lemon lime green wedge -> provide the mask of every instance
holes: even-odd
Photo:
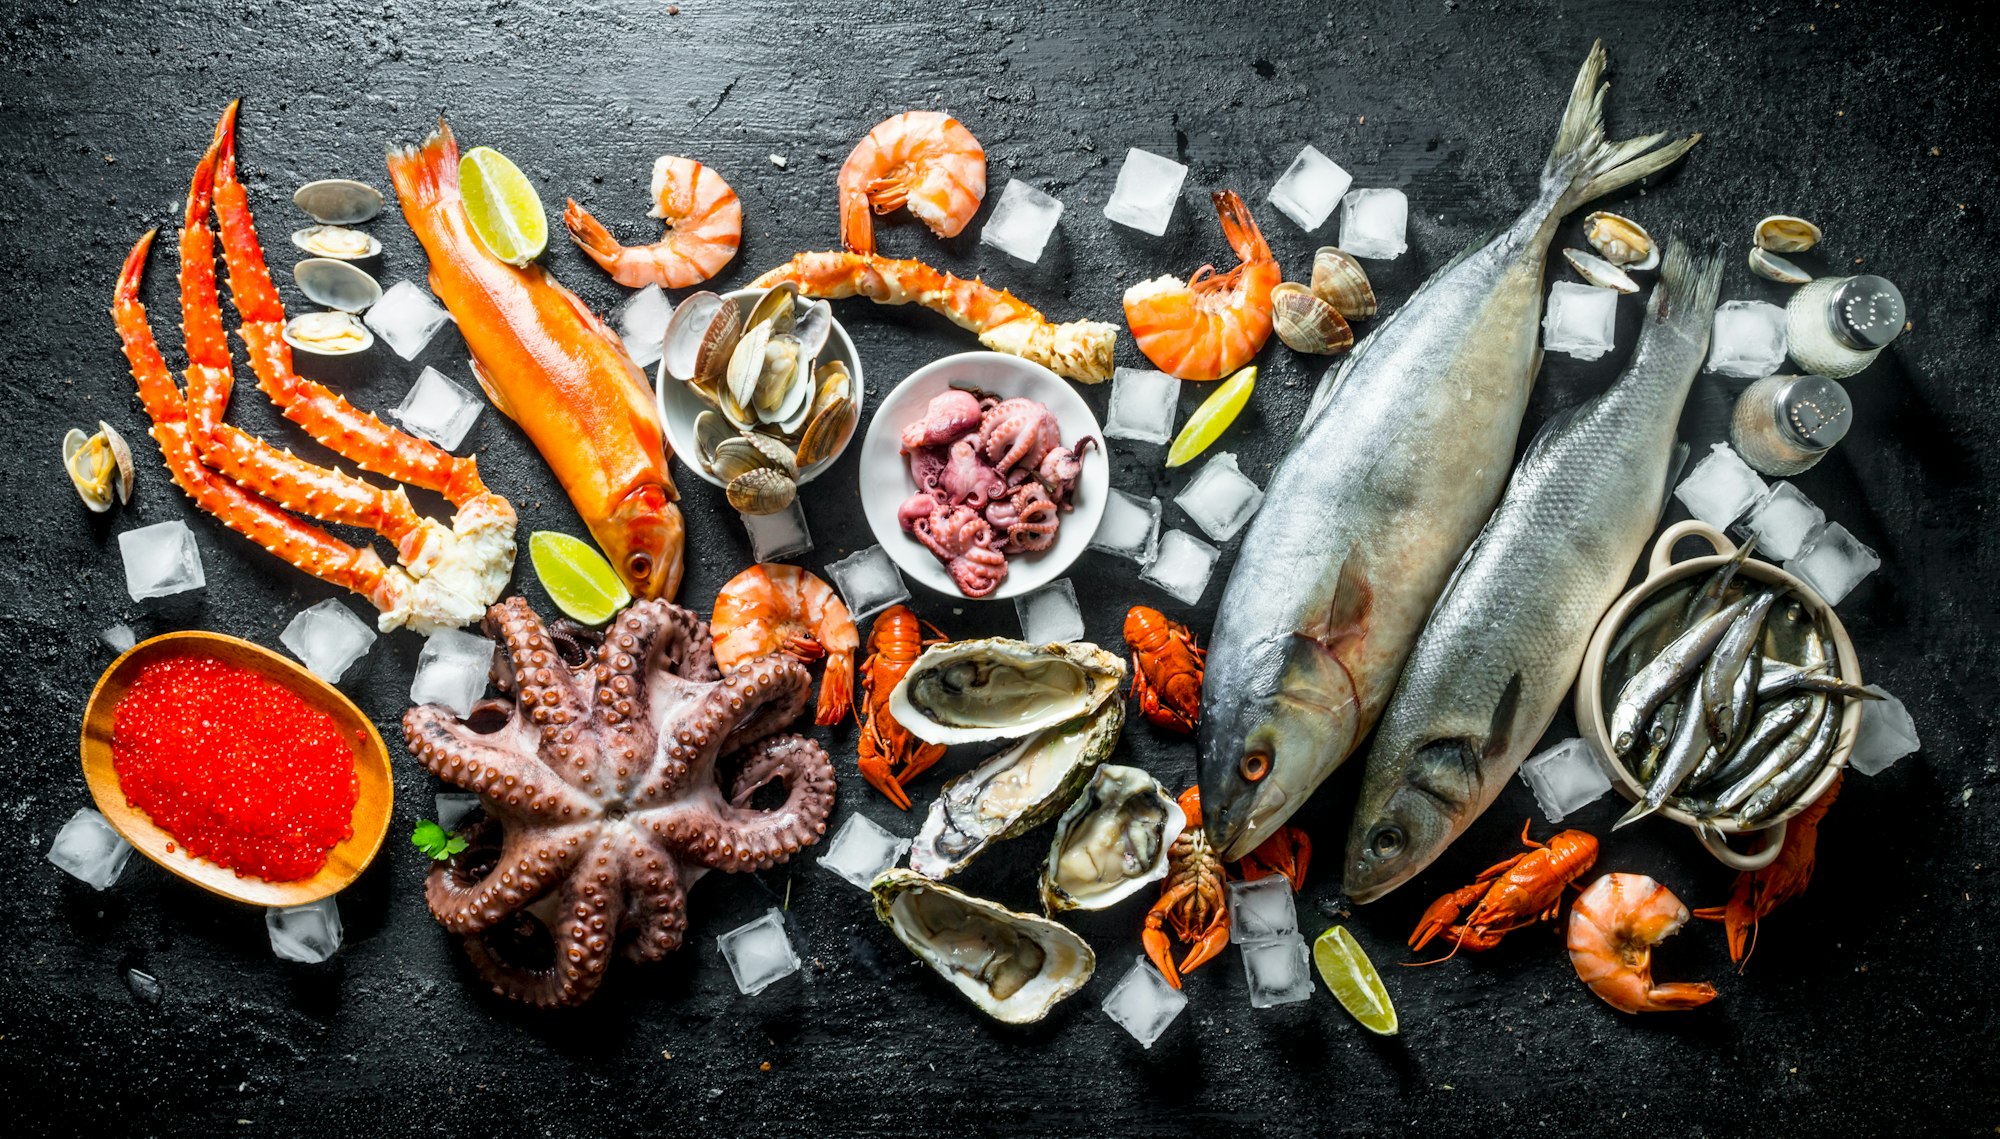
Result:
[[[1344,927],[1335,926],[1326,930],[1313,943],[1313,958],[1322,978],[1345,1009],[1366,1028],[1380,1035],[1396,1035],[1399,1030],[1398,1018],[1377,971],[1353,937]]]
[[[607,621],[632,600],[631,595],[604,557],[588,543],[563,532],[534,532],[529,544],[532,563],[539,580],[556,605],[572,619],[588,625],[598,625]]]
[[[466,153],[460,160],[459,175],[468,217],[476,233],[496,257],[518,267],[529,264],[546,250],[549,224],[541,201],[532,184],[512,162],[493,148],[481,146]]]
[[[1240,370],[1223,382],[1191,415],[1171,445],[1165,465],[1171,469],[1191,461],[1212,445],[1237,417],[1247,402],[1254,388],[1258,369],[1253,364]]]

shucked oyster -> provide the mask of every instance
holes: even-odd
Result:
[[[1186,814],[1149,773],[1137,768],[1109,764],[1098,767],[1090,783],[1058,820],[1041,880],[1041,892],[1045,908],[1050,914],[1067,909],[1104,909],[1168,873],[1168,849],[1186,827]]]
[[[1035,646],[1017,640],[994,638],[933,646],[918,658],[890,695],[889,707],[897,722],[926,743],[947,745],[1024,737],[1092,712],[1115,694],[1127,676],[1122,659],[1086,642]]]
[[[1095,954],[1078,935],[1059,924],[1037,916],[1015,912],[902,869],[891,869],[875,879],[871,888],[876,914],[917,957],[960,990],[986,1014],[1006,1023],[1030,1023],[1041,1019],[1058,1003],[1081,988],[1095,971]]]

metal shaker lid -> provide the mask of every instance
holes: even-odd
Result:
[[[1847,391],[1838,383],[1823,376],[1807,375],[1794,378],[1777,392],[1775,403],[1776,419],[1799,446],[1816,451],[1828,450],[1845,436],[1852,423],[1852,407]]]
[[[1903,329],[1907,315],[1904,299],[1895,285],[1885,278],[1874,275],[1850,277],[1838,286],[1830,299],[1828,313],[1831,326],[1836,337],[1853,349],[1861,351],[1880,349],[1897,337]]]

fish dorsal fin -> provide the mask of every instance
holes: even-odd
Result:
[[[1299,636],[1315,642],[1331,655],[1339,657],[1347,646],[1365,636],[1372,607],[1372,589],[1368,582],[1361,546],[1355,544],[1343,564],[1328,606],[1297,631]]]
[[[473,358],[469,362],[471,371],[476,381],[495,409],[512,421],[516,418],[498,386],[492,379],[477,359]]]

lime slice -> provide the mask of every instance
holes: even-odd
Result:
[[[468,217],[475,232],[495,256],[513,266],[526,266],[546,250],[548,235],[547,217],[537,192],[520,170],[500,152],[484,146],[469,151],[460,159],[459,176]]]
[[[633,599],[610,565],[590,544],[572,536],[557,532],[535,532],[529,543],[532,563],[539,580],[557,606],[572,619],[591,625],[603,624]]]
[[[1195,411],[1186,422],[1170,448],[1165,464],[1167,468],[1178,467],[1194,459],[1207,449],[1237,417],[1249,399],[1257,378],[1257,366],[1251,365],[1242,369],[1221,384]]]
[[[1328,929],[1317,938],[1313,947],[1314,960],[1322,978],[1345,1009],[1367,1029],[1381,1035],[1396,1035],[1399,1030],[1398,1018],[1376,970],[1354,938],[1344,927],[1336,926]]]

